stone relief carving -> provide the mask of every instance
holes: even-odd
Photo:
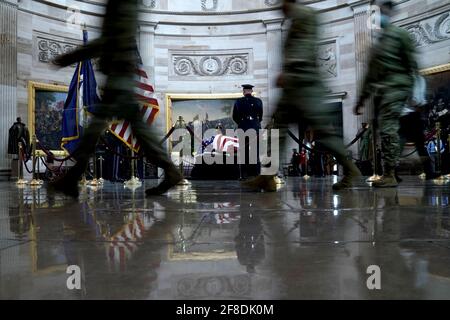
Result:
[[[246,275],[242,275],[238,276],[234,276],[230,277],[226,276],[220,276],[196,278],[185,278],[178,281],[176,285],[177,291],[177,295],[180,297],[198,298],[203,297],[248,297],[251,293],[252,289],[252,285],[250,277]]]
[[[275,6],[280,5],[282,1],[280,0],[265,0],[265,5],[268,6]]]
[[[334,41],[333,43],[323,44],[319,46],[318,55],[318,63],[319,67],[323,74],[327,78],[335,78],[338,76],[337,59],[336,44]]]
[[[214,55],[206,55],[202,56],[194,55],[172,55],[172,61],[175,75],[180,76],[213,76],[236,75],[245,75],[248,71],[248,64],[249,58],[247,53],[242,54]]]
[[[37,37],[38,59],[41,62],[46,63],[50,63],[53,59],[62,54],[67,53],[77,48],[78,45],[74,43],[61,42],[56,40],[43,38],[41,37]]]
[[[218,5],[218,0],[201,0],[201,6],[203,11],[217,11]]]
[[[156,0],[142,0],[143,7],[144,6],[148,8],[153,9],[156,7]]]
[[[405,27],[405,28],[411,35],[416,46],[419,47],[443,41],[450,39],[450,11],[441,15],[437,18],[428,19],[428,20],[419,22]]]

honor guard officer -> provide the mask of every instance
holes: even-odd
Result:
[[[258,135],[263,115],[263,104],[261,99],[253,96],[253,90],[254,86],[249,84],[242,85],[244,97],[238,99],[235,103],[233,110],[233,120],[237,123],[238,129],[242,129],[245,133],[248,130],[252,129],[256,131],[256,135]],[[255,151],[250,147],[250,143],[246,138],[245,145],[245,164],[241,168],[241,178],[246,178],[249,176],[257,176],[260,172],[260,166],[258,153],[260,148],[258,146]],[[257,165],[250,165],[250,160],[249,153],[257,151]]]

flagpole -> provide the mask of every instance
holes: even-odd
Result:
[[[83,134],[84,136],[84,131],[86,127],[87,123],[86,118],[87,112],[86,114],[86,109],[83,105],[83,111],[82,109],[83,117]],[[84,186],[88,185],[88,182],[86,177],[86,173],[87,167],[84,173],[83,172],[82,178],[80,184]]]

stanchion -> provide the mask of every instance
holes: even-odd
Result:
[[[22,187],[28,183],[29,182],[24,179],[23,178],[23,160],[24,162],[23,155],[23,146],[22,142],[19,142],[18,145],[19,154],[18,165],[18,178],[17,183],[16,181],[17,186]]]
[[[373,182],[378,181],[382,178],[378,174],[379,169],[378,166],[378,153],[376,147],[377,138],[376,133],[376,120],[372,120],[372,149],[374,164],[373,166],[374,170],[374,175],[370,177],[365,181],[368,182]]]
[[[36,135],[33,135],[32,139],[33,143],[32,148],[32,181],[30,182],[30,186],[35,187],[39,187],[43,185],[43,181],[38,179],[36,173],[36,160],[37,158],[36,153],[36,149],[37,139]]]
[[[105,159],[101,156],[99,157],[100,165],[100,178],[98,179],[99,183],[103,185],[104,184],[103,173],[103,162]]]
[[[442,161],[441,154],[441,126],[440,122],[436,122],[436,153],[437,151],[436,165],[435,172],[438,177],[439,175],[439,180],[443,179],[445,177],[441,177],[441,171],[442,173],[441,166]]]
[[[133,148],[132,150],[131,170],[131,178],[128,180],[124,182],[125,187],[126,187],[132,190],[136,189],[142,186],[142,182],[135,176],[135,163],[136,159],[133,159],[135,155],[134,152]],[[133,139],[130,140],[133,141]]]
[[[447,140],[449,152],[450,154],[450,135],[448,135],[447,138]],[[448,180],[450,180],[450,174],[447,174],[446,176],[445,174],[445,178]]]
[[[88,181],[88,185],[93,187],[97,187],[101,184],[97,178],[97,161],[96,156],[94,153],[93,164],[93,175],[94,175],[92,180],[90,181]]]
[[[179,154],[179,166],[180,174],[184,177],[183,157],[184,156],[183,151],[182,149]],[[179,118],[176,125],[177,128],[185,128],[187,127],[185,122],[182,116],[179,116]],[[177,185],[184,186],[189,185],[189,184],[188,180],[183,178]],[[183,143],[183,139],[182,138],[181,143]],[[192,140],[192,135],[191,138]]]
[[[303,179],[308,180],[311,178],[308,174],[308,168],[309,164],[308,155],[308,150],[305,150],[305,168],[306,172],[304,176],[303,175]]]

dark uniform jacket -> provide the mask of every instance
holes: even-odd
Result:
[[[8,154],[12,154],[16,155],[19,153],[18,146],[18,142],[22,142],[24,149],[25,152],[27,152],[30,142],[30,137],[29,132],[25,125],[26,124],[24,124],[20,122],[15,122],[11,128],[9,129],[8,150]]]
[[[261,129],[261,123],[263,115],[263,104],[261,99],[251,96],[246,96],[238,99],[235,103],[233,111],[233,120],[238,124],[238,128],[243,130],[254,129],[256,130]]]

